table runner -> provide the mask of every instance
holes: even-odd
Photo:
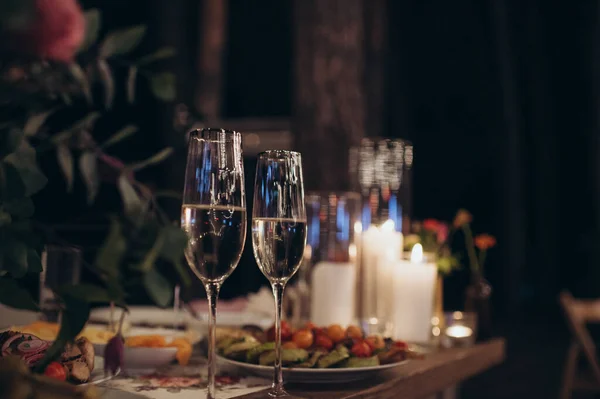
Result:
[[[204,398],[206,394],[207,376],[206,359],[196,354],[187,366],[171,365],[156,371],[138,372],[134,373],[130,372],[123,374],[104,384],[104,387],[136,393],[152,399],[193,399]],[[229,399],[263,390],[270,386],[271,380],[243,375],[237,370],[227,365],[220,365],[217,380],[217,396],[221,399]]]

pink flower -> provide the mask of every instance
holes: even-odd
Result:
[[[448,239],[449,229],[448,224],[441,222],[440,222],[438,226],[437,233],[437,242],[440,244],[444,243]]]
[[[73,61],[76,52],[84,40],[85,34],[85,18],[77,0],[35,0],[35,18],[30,27],[18,35],[16,46],[18,51],[23,51],[44,59],[68,63]]]

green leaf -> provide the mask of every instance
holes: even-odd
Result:
[[[57,338],[46,352],[44,357],[34,368],[35,372],[40,372],[44,370],[48,364],[58,357],[62,352],[65,346],[69,342],[73,342],[76,337],[83,329],[89,317],[90,310],[89,303],[66,296],[62,298],[65,306],[62,312],[61,323],[60,329]]]
[[[177,273],[182,284],[186,287],[192,286],[191,285],[192,281],[189,275],[189,269],[183,266],[183,265],[180,260],[172,263]]]
[[[156,154],[141,162],[134,164],[129,167],[131,170],[138,171],[143,169],[151,165],[159,163],[163,161],[170,156],[173,152],[173,148],[165,148]]]
[[[35,135],[39,131],[50,115],[57,110],[53,109],[40,113],[36,114],[30,117],[27,121],[23,129],[23,132],[26,137],[30,137]]]
[[[151,249],[145,256],[138,268],[140,270],[144,272],[150,271],[154,266],[162,250],[165,243],[165,236],[162,231],[158,235]]]
[[[119,268],[127,248],[127,243],[123,233],[121,224],[118,219],[112,217],[111,222],[110,231],[101,248],[98,252],[95,260],[94,265],[108,277],[108,281],[113,281],[119,274]]]
[[[154,95],[158,98],[164,101],[169,102],[174,100],[176,96],[176,78],[174,74],[169,72],[165,72],[160,74],[154,75],[151,78],[151,88]]]
[[[39,309],[37,305],[27,290],[20,286],[14,278],[0,278],[0,303],[12,308],[16,309],[34,311],[38,311]]]
[[[134,103],[135,99],[136,80],[137,76],[138,68],[135,66],[131,66],[129,69],[128,73],[127,82],[127,99],[129,103]]]
[[[105,99],[104,103],[105,109],[110,109],[112,105],[115,95],[115,85],[113,77],[111,71],[110,67],[107,62],[103,59],[98,59],[97,63],[100,79],[104,86]]]
[[[10,214],[10,213],[3,211],[5,210],[0,209],[0,227],[9,226],[12,222],[12,217]],[[0,255],[1,256],[2,256],[1,252]]]
[[[60,143],[56,148],[57,152],[57,160],[66,181],[67,189],[68,192],[71,192],[73,188],[74,174],[74,163],[72,154],[68,146],[64,143]]]
[[[16,278],[21,278],[27,273],[28,267],[28,247],[22,242],[15,239],[11,239],[3,245],[4,259],[4,269],[11,273],[12,276]]]
[[[143,280],[145,288],[149,295],[158,306],[165,307],[171,303],[173,294],[173,287],[167,279],[154,269],[152,269],[144,274]]]
[[[17,199],[21,199],[25,195],[26,189],[25,185],[18,170],[12,164],[6,163],[0,163],[0,173],[4,172],[5,183],[4,187],[0,187],[1,191],[0,192],[6,201]]]
[[[118,188],[121,195],[122,200],[124,204],[125,213],[128,215],[132,215],[138,213],[142,208],[142,202],[138,194],[131,184],[131,183],[127,175],[127,171],[123,172],[118,179]]]
[[[27,252],[28,256],[28,272],[31,273],[38,273],[42,272],[42,265],[40,257],[38,253],[38,252],[31,248],[29,248]]]
[[[85,283],[75,285],[69,285],[61,286],[58,290],[59,295],[62,297],[69,297],[84,302],[97,302],[110,303],[112,300],[107,289],[97,285]]]
[[[90,9],[85,12],[86,28],[85,37],[79,51],[84,51],[88,49],[97,41],[100,30],[101,24],[101,12],[97,9]]]
[[[188,238],[185,232],[180,227],[172,225],[167,225],[162,228],[160,233],[164,238],[164,244],[159,255],[166,260],[173,263],[180,261],[184,256],[184,250],[186,247],[188,242]]]
[[[127,125],[113,135],[106,141],[102,144],[101,149],[105,149],[117,143],[130,137],[140,129],[134,125]]]
[[[20,144],[19,149],[5,158],[5,162],[13,165],[17,170],[25,187],[25,195],[30,196],[41,190],[47,183],[47,177],[39,170],[36,160],[36,154],[35,149],[29,145],[25,139]]]
[[[79,159],[79,169],[87,189],[88,197],[88,203],[92,204],[99,190],[100,185],[100,181],[98,173],[97,157],[95,152],[88,151],[83,153]]]
[[[59,133],[52,137],[52,141],[54,144],[58,144],[70,138],[76,133],[83,129],[91,129],[94,123],[100,116],[100,112],[91,112],[84,117],[76,122],[67,129]]]
[[[133,27],[113,32],[108,35],[102,44],[100,50],[100,56],[106,58],[116,55],[120,55],[129,53],[137,47],[143,38],[146,32],[146,27],[142,25]]]
[[[170,58],[176,55],[176,49],[169,47],[165,47],[158,50],[154,53],[147,55],[138,59],[137,64],[141,66],[160,60]]]
[[[69,66],[69,70],[71,74],[75,80],[79,85],[86,100],[88,104],[92,104],[93,102],[92,94],[91,90],[91,86],[86,74],[79,64],[75,63],[71,63]]]
[[[0,137],[0,159],[14,152],[18,149],[23,138],[23,133],[20,129],[12,128],[7,131],[9,132],[1,133],[3,137]]]
[[[29,218],[34,215],[35,208],[32,200],[27,197],[15,199],[5,202],[4,209],[8,212],[14,217],[21,218]]]

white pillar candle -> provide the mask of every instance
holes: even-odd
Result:
[[[410,261],[399,261],[394,269],[393,290],[393,339],[423,343],[429,341],[431,332],[431,323],[437,268],[435,263],[423,263],[423,252],[421,244],[416,244],[413,248]]]
[[[314,270],[312,275],[311,300],[311,307],[310,320],[317,325],[325,326],[332,324],[339,324],[343,326],[347,326],[353,323],[355,315],[356,268],[354,263],[343,263],[321,262],[314,266]]]
[[[390,323],[392,304],[390,300],[393,289],[393,269],[399,260],[403,246],[403,237],[401,233],[395,231],[394,221],[388,220],[381,227],[371,226],[363,233],[363,237],[361,250],[362,254],[362,301],[363,316],[369,318],[376,318],[378,323],[385,327],[385,323]]]

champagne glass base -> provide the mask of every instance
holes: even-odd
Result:
[[[282,388],[272,387],[268,392],[267,394],[269,398],[275,398],[300,399],[299,397],[289,394],[286,390]]]

